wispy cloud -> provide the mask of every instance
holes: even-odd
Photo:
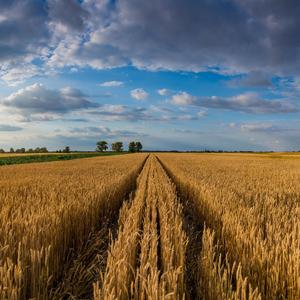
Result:
[[[164,96],[168,95],[169,94],[169,90],[165,88],[160,88],[162,89],[158,89],[157,92],[159,95]]]
[[[284,132],[295,131],[295,129],[285,127],[281,127],[270,123],[262,122],[243,123],[239,124],[233,122],[229,124],[229,127],[233,128],[237,128],[243,131],[258,133],[279,133]]]
[[[118,138],[125,138],[129,137],[133,138],[145,136],[147,135],[145,134],[134,131],[128,130],[117,130],[113,129],[103,126],[89,126],[87,127],[79,127],[73,128],[66,130],[60,130],[52,134],[50,138],[58,138],[67,140],[70,139],[91,140],[95,141],[100,137],[105,139]]]
[[[250,92],[230,97],[224,98],[216,96],[206,97],[197,97],[190,94],[186,92],[180,92],[180,93],[173,95],[169,102],[174,105],[178,105],[187,106],[185,105],[199,106],[209,108],[237,111],[255,114],[263,114],[286,113],[293,113],[299,111],[294,105],[290,103],[286,100],[281,99],[277,100],[263,99],[256,93],[250,93]]]
[[[236,78],[229,81],[229,86],[234,87],[238,87],[257,88],[269,88],[273,86],[271,75],[266,73],[262,71],[252,71],[247,74],[239,77],[240,78]]]
[[[23,130],[23,128],[18,126],[14,126],[5,124],[0,124],[0,133],[1,131],[8,132],[15,131],[19,131]]]
[[[124,85],[124,82],[120,81],[107,81],[105,82],[97,84],[102,87],[118,87]]]

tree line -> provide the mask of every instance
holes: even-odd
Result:
[[[10,148],[9,153],[47,153],[49,152],[47,148],[46,147],[42,147],[30,148],[26,150],[23,146],[22,148],[16,148],[18,149]],[[58,150],[55,152],[60,153],[70,153],[71,151],[69,146],[66,146],[65,148],[61,150]],[[3,149],[0,149],[0,153],[5,153],[7,152]]]
[[[9,153],[47,153],[49,152],[47,148],[45,147],[38,147],[34,149],[32,148],[27,149],[23,148],[13,149],[15,148],[10,148]],[[131,141],[128,146],[128,152],[135,153],[133,152],[138,152],[142,151],[143,147],[142,143],[139,141]],[[97,146],[96,151],[99,152],[104,152],[108,150],[109,149],[109,145],[107,141],[102,140],[97,142]],[[123,142],[119,141],[115,141],[117,142],[112,143],[110,147],[111,147],[111,151],[118,152],[122,152],[124,151],[123,146],[124,148]],[[70,153],[71,151],[69,146],[67,146],[63,149],[58,150],[55,152],[60,153]],[[0,153],[6,153],[4,149],[0,149]]]
[[[128,146],[128,152],[134,153],[135,152],[139,152],[141,151],[143,147],[140,141],[131,141]],[[108,150],[109,146],[108,142],[103,140],[97,142],[97,146],[96,151],[100,152],[104,152]],[[111,150],[116,152],[120,152],[124,151],[123,148],[123,142],[119,141],[118,141],[111,144]]]
[[[38,147],[34,149],[32,148],[30,148],[26,150],[25,148],[21,148],[13,149],[15,148],[10,148],[9,153],[47,153],[49,152],[47,148],[45,147]],[[5,151],[4,149],[0,149],[0,153],[5,153]]]

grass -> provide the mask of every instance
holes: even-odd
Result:
[[[3,165],[23,164],[30,163],[39,163],[43,162],[62,161],[76,159],[93,157],[100,156],[107,156],[123,154],[128,153],[126,152],[105,152],[101,153],[94,152],[90,153],[68,153],[70,154],[65,153],[37,154],[24,154],[14,155],[0,156],[0,166]]]

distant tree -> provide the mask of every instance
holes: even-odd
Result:
[[[0,153],[5,153],[4,149],[0,149]]]
[[[48,153],[48,149],[46,147],[42,147],[41,149],[40,147],[40,153]]]
[[[35,151],[31,148],[30,148],[26,151],[29,153],[33,153]]]
[[[133,141],[131,141],[128,146],[128,151],[131,152],[131,153],[136,152],[136,143]]]
[[[67,145],[63,151],[65,153],[70,153],[70,147],[68,146]]]
[[[141,143],[142,142],[137,141],[135,144],[136,148],[136,152],[140,152],[141,151],[143,147]]]
[[[14,151],[15,153],[14,148],[10,148],[10,153],[14,153]]]
[[[36,147],[38,148],[35,148],[34,152],[36,153],[40,153],[40,147]]]
[[[19,148],[21,149],[16,149],[16,151],[14,152],[19,153],[25,153],[26,152],[25,148]]]
[[[96,151],[98,152],[102,152],[107,150],[108,148],[108,144],[107,142],[103,140],[104,141],[98,141],[96,145],[97,145]]]
[[[119,142],[112,143],[112,150],[116,152],[122,152],[123,150],[123,142],[117,141]]]

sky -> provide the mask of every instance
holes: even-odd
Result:
[[[50,151],[69,146],[74,150],[94,150],[97,140],[123,141],[126,146],[130,140],[140,140],[146,150],[210,150],[295,151],[300,149],[300,0],[157,0],[146,1],[134,0],[0,0],[0,148],[29,148],[46,146]]]

